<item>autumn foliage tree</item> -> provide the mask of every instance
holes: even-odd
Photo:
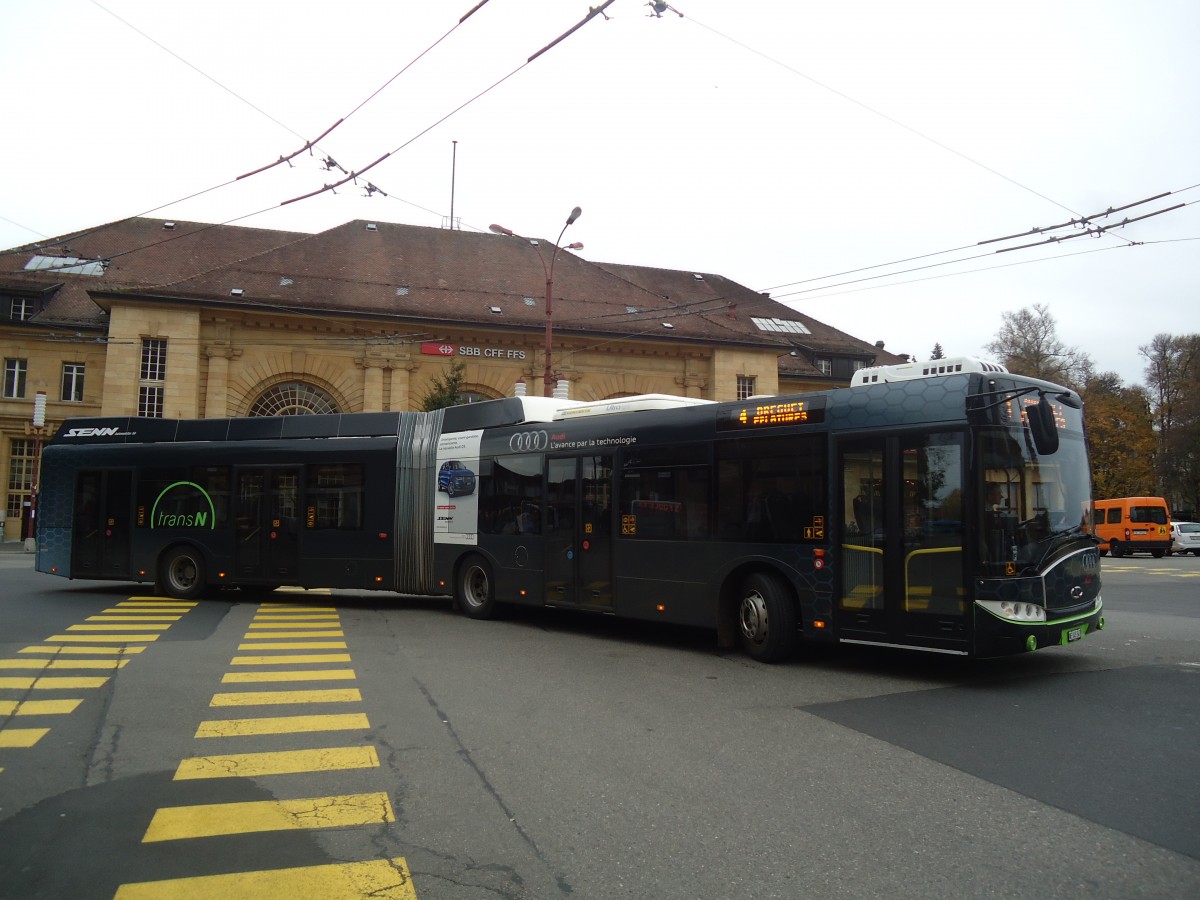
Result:
[[[1149,397],[1142,386],[1125,387],[1117,373],[1107,372],[1090,376],[1080,391],[1085,403],[1087,444],[1092,465],[1093,496],[1097,498],[1155,495],[1157,442],[1152,420]]]

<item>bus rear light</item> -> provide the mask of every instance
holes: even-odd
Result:
[[[386,540],[389,536],[388,533],[384,532],[380,532],[379,534],[378,532],[378,538],[382,540]]]
[[[666,611],[666,606],[663,604],[656,604],[656,611],[661,613]]]

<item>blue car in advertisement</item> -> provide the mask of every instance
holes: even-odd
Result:
[[[450,498],[458,496],[472,494],[476,487],[476,476],[474,472],[458,460],[448,460],[441,465],[438,475],[438,491],[447,493]]]

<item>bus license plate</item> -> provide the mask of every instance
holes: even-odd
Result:
[[[1067,643],[1079,640],[1083,637],[1083,631],[1081,627],[1067,631],[1066,635]]]

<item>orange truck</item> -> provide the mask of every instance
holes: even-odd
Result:
[[[1119,558],[1133,552],[1147,552],[1157,558],[1162,558],[1171,546],[1170,518],[1166,501],[1160,497],[1130,497],[1094,501],[1093,533],[1100,542],[1099,551],[1102,556],[1110,552],[1113,557]]]

